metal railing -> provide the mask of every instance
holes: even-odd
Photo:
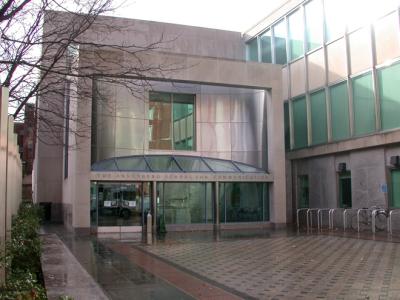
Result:
[[[307,208],[299,208],[301,209],[297,209],[297,228],[299,231],[300,227],[300,212],[302,211],[306,211],[309,209]],[[308,220],[307,222],[307,231],[308,229]]]
[[[350,212],[355,211],[358,209],[347,208],[349,209],[345,209],[343,212],[343,230],[346,230],[347,226],[347,217],[349,213]]]
[[[400,214],[400,209],[392,209],[389,213],[389,221],[388,230],[391,235],[393,232],[393,224],[392,226],[393,215]]]
[[[357,231],[360,232],[360,213],[363,211],[369,211],[372,209],[368,208],[361,208],[357,210]]]
[[[318,230],[321,230],[323,225],[323,212],[327,211],[328,213],[328,224],[331,224],[329,222],[329,213],[331,209],[329,208],[321,208],[319,210],[318,208],[317,214],[317,218],[318,224],[317,226]],[[329,229],[329,225],[328,226]]]
[[[331,208],[329,211],[329,229],[334,229],[334,216],[336,212],[341,211],[344,209],[342,208]]]
[[[318,212],[319,208],[309,208],[307,211],[306,219],[307,223],[307,231],[308,229],[313,227],[312,216],[313,212],[316,212],[317,214],[317,219],[318,217]]]
[[[300,229],[300,214],[305,211],[306,223],[307,232],[308,230],[313,227],[313,219],[314,213],[316,213],[317,219],[317,226],[318,230],[322,230],[324,222],[324,216],[328,216],[328,227],[330,230],[334,229],[335,217],[337,213],[341,212],[343,217],[343,230],[346,230],[349,225],[353,227],[356,224],[351,225],[349,218],[350,216],[354,217],[356,214],[357,220],[357,231],[360,232],[361,228],[360,226],[361,222],[361,212],[366,211],[371,212],[371,220],[370,218],[372,232],[375,233],[377,223],[376,219],[378,214],[384,212],[388,212],[387,219],[387,232],[391,234],[393,233],[393,219],[395,215],[400,215],[400,209],[394,209],[388,210],[383,208],[373,207],[368,208],[346,208],[348,209],[340,208],[303,208],[297,209],[296,216],[297,214],[297,229]],[[368,225],[370,224],[368,221]]]

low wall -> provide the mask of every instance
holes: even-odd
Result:
[[[1,90],[0,95],[0,248],[0,252],[3,252],[6,238],[8,238],[10,234],[12,216],[16,214],[22,198],[22,166],[18,149],[17,140],[17,136],[14,132],[14,119],[10,116],[8,116],[8,88],[0,87]],[[4,270],[0,270],[0,283],[4,281]]]

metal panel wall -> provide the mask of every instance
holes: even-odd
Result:
[[[252,89],[192,84],[157,82],[151,82],[146,90],[135,93],[123,86],[99,81],[96,86],[99,93],[93,101],[93,115],[94,124],[92,138],[93,147],[92,156],[92,162],[98,161],[112,157],[140,154],[175,153],[179,154],[204,156],[235,160],[265,168],[267,167],[267,140],[265,91]],[[156,91],[174,93],[187,93],[196,95],[194,124],[196,128],[195,147],[194,151],[162,150],[148,149],[148,94],[150,89]]]

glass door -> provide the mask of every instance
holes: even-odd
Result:
[[[133,231],[137,232],[142,230],[142,226],[145,224],[147,212],[151,207],[151,199],[150,182],[97,182],[91,185],[90,215],[92,228],[97,228],[99,232],[118,232],[122,231],[121,227],[130,227],[124,229],[125,232]]]
[[[400,170],[392,170],[391,173],[391,207],[394,208],[400,208]]]
[[[351,208],[352,206],[352,199],[351,178],[351,173],[349,172],[342,172],[344,173],[339,173],[339,204],[341,208]]]

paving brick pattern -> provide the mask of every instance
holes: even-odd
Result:
[[[395,243],[354,239],[331,236],[292,236],[252,239],[243,239],[225,240],[217,242],[209,241],[195,241],[173,242],[151,246],[139,246],[144,250],[224,286],[256,299],[400,299],[400,243]]]

